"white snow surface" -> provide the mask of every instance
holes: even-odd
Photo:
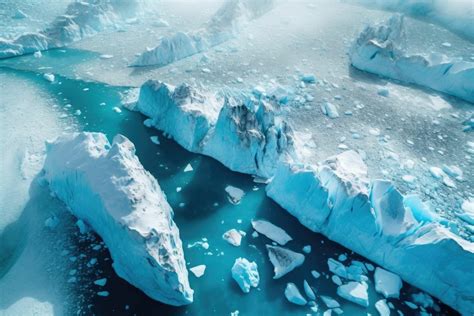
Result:
[[[349,53],[352,65],[358,69],[405,82],[420,85],[458,97],[474,104],[474,63],[450,58],[440,53],[426,56],[420,54],[410,55],[406,54],[404,19],[402,15],[394,15],[388,21],[372,26],[367,26],[353,43]]]
[[[105,135],[100,133],[79,133],[61,137],[47,144],[47,155],[44,166],[43,175],[53,193],[68,206],[72,213],[92,227],[102,238],[106,244],[113,260],[113,267],[119,276],[140,289],[153,299],[172,305],[182,305],[191,303],[193,299],[193,291],[189,286],[187,270],[178,229],[173,220],[173,212],[155,178],[143,168],[136,155],[134,145],[122,135],[117,135],[111,145]]]

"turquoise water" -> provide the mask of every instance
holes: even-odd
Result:
[[[311,313],[309,307],[300,307],[287,302],[284,296],[285,283],[294,282],[303,294],[303,279],[307,280],[317,291],[316,295],[329,295],[340,303],[345,315],[377,314],[373,304],[382,297],[374,292],[373,275],[368,273],[371,281],[369,294],[371,307],[367,309],[346,301],[336,295],[336,286],[328,276],[327,259],[343,254],[354,260],[368,261],[321,236],[306,229],[284,210],[266,196],[263,185],[254,183],[250,176],[232,172],[213,159],[185,151],[173,141],[165,138],[159,131],[144,127],[145,116],[122,108],[122,113],[117,113],[112,109],[120,105],[120,94],[128,88],[110,86],[100,83],[80,81],[57,76],[54,84],[45,81],[36,71],[42,65],[53,68],[49,71],[54,73],[54,67],[66,68],[75,63],[98,56],[91,53],[68,50],[47,52],[43,58],[36,60],[29,56],[9,60],[0,64],[0,72],[21,78],[49,93],[55,98],[62,112],[71,114],[80,109],[82,115],[74,116],[79,130],[103,132],[111,139],[118,133],[125,135],[135,144],[140,161],[158,180],[175,212],[175,220],[180,230],[186,260],[190,267],[202,264],[208,266],[203,277],[197,278],[190,272],[190,283],[195,292],[193,304],[182,307],[171,307],[152,300],[114,274],[107,250],[94,251],[92,247],[100,242],[95,236],[85,238],[76,234],[78,260],[73,263],[78,271],[78,282],[72,286],[76,299],[69,303],[68,310],[71,314],[122,315],[228,315],[238,309],[242,315],[299,315]],[[312,251],[306,258],[304,265],[278,280],[273,280],[273,267],[269,261],[264,245],[272,243],[264,236],[253,238],[250,220],[256,218],[266,219],[286,230],[294,239],[286,247],[301,253],[304,245],[312,245]],[[244,257],[259,264],[260,286],[245,295],[232,278],[230,270],[237,257]],[[233,227],[247,233],[240,247],[233,247],[222,239],[222,234]],[[230,204],[224,189],[229,184],[245,190],[245,195],[239,205]],[[402,301],[410,299],[408,295],[419,292],[414,288],[404,284],[401,301],[389,300],[407,315],[414,314]],[[199,246],[188,248],[189,244],[206,239],[210,246],[207,250]],[[108,281],[104,288],[99,288],[92,283],[95,279],[106,277]],[[453,311],[442,305],[440,315],[454,315]],[[317,280],[311,276],[310,270],[316,270],[324,274]],[[161,145],[155,145],[150,140],[150,136],[159,135]],[[95,292],[104,290],[111,292],[108,297],[97,296]],[[98,258],[98,264],[91,267],[86,264],[92,258]],[[194,168],[193,172],[182,172],[189,162]],[[318,298],[321,313],[326,310],[322,301]],[[176,187],[182,187],[182,191],[177,192]],[[1,68],[1,65],[17,69]],[[62,108],[69,103],[71,108]],[[72,220],[65,225],[74,225]]]

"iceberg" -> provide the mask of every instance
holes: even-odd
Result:
[[[206,269],[206,265],[200,265],[190,268],[190,271],[198,278],[199,278],[204,275]]]
[[[159,45],[140,54],[131,66],[148,66],[153,65],[160,66],[164,66],[187,57],[203,52],[213,47],[221,44],[235,37],[243,26],[250,21],[257,18],[271,10],[275,4],[275,0],[226,0],[218,10],[205,25],[196,31],[186,33],[180,32],[162,39]]]
[[[474,104],[474,63],[460,60],[450,60],[445,55],[433,54],[429,56],[417,55],[407,55],[403,46],[404,40],[404,24],[403,16],[394,15],[386,22],[372,26],[367,26],[353,43],[350,49],[349,54],[352,65],[361,70],[377,74],[386,77],[408,83],[415,84],[458,97]]]
[[[288,283],[285,289],[285,290],[284,294],[288,301],[294,304],[303,306],[307,304],[307,300],[303,297],[296,285],[293,283]]]
[[[129,1],[111,0],[84,0],[82,1],[74,1],[69,4],[64,15],[59,16],[53,21],[49,27],[37,33],[26,33],[12,40],[4,39],[0,38],[0,59],[28,54],[49,49],[62,47],[105,30],[109,30],[118,29],[118,24],[128,18],[136,14],[140,8],[140,1],[136,0]]]
[[[353,151],[346,151],[317,165],[306,165],[290,162],[280,162],[274,177],[266,189],[268,195],[309,229],[320,233],[397,274],[408,283],[424,290],[464,314],[471,314],[474,310],[474,289],[471,285],[474,281],[474,271],[468,267],[474,266],[474,244],[460,237],[438,222],[426,220],[418,222],[411,209],[404,206],[404,197],[389,181],[377,180],[370,182],[367,178],[367,168],[358,154]]]
[[[263,220],[252,220],[251,224],[254,229],[259,233],[265,235],[265,236],[281,245],[284,245],[293,239],[286,232],[286,231],[275,225],[267,221]]]
[[[100,235],[107,246],[113,260],[113,268],[119,276],[138,288],[152,298],[167,304],[178,306],[191,303],[193,299],[193,291],[190,287],[179,231],[173,220],[173,211],[169,205],[155,178],[143,168],[136,155],[134,145],[122,135],[116,135],[111,145],[103,133],[84,133],[63,136],[47,144],[47,155],[44,165],[42,176],[49,184],[50,190],[67,205],[72,213],[86,223]]]
[[[401,287],[402,289],[402,281],[399,276],[395,274],[385,270],[379,267],[377,267],[374,274],[375,284],[375,288],[377,292],[382,294],[386,298],[399,298]]]
[[[231,229],[224,233],[222,237],[225,240],[230,244],[236,247],[240,246],[242,237],[241,233],[235,229]]]
[[[259,283],[259,275],[256,262],[250,262],[244,258],[237,258],[231,270],[233,279],[235,280],[240,287],[244,293],[249,293],[251,288],[252,287],[256,288]]]
[[[368,290],[368,284],[362,283],[352,281],[348,283],[341,285],[337,288],[337,294],[343,298],[361,306],[365,307],[369,307]]]
[[[305,259],[304,255],[290,250],[288,249],[276,246],[266,245],[267,250],[269,258],[274,267],[274,279],[278,279],[282,277],[296,268],[302,265]]]

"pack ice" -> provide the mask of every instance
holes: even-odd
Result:
[[[351,46],[349,54],[352,65],[361,70],[409,83],[423,86],[461,98],[474,104],[474,63],[460,60],[452,60],[441,54],[432,54],[428,56],[421,55],[407,55],[403,46],[404,42],[404,18],[400,15],[394,15],[388,21],[372,26],[367,26]]]
[[[236,36],[244,24],[264,14],[273,8],[275,0],[226,0],[214,15],[198,30],[191,32],[179,32],[171,36],[163,38],[158,46],[142,53],[132,64],[132,66],[147,66],[151,65],[164,66],[179,60],[207,50],[212,47],[223,43]]]
[[[353,151],[347,151],[316,165],[305,165],[289,162],[280,164],[272,181],[267,187],[267,194],[311,230],[322,233],[329,238],[366,257],[402,277],[405,281],[430,293],[465,315],[474,313],[474,269],[474,244],[467,241],[456,235],[436,221],[426,220],[434,217],[426,216],[427,209],[417,209],[414,204],[409,208],[404,206],[404,196],[388,181],[376,180],[369,184],[367,177],[367,168],[358,154]]]
[[[103,133],[80,133],[59,138],[47,145],[47,155],[43,171],[44,178],[49,184],[51,191],[66,204],[72,213],[92,227],[102,238],[110,251],[114,269],[118,275],[154,299],[172,305],[183,305],[193,302],[193,290],[189,287],[188,276],[178,229],[172,218],[173,212],[155,178],[143,168],[136,155],[134,146],[125,136],[117,135],[111,145]]]
[[[53,21],[49,27],[36,33],[30,33],[24,34],[12,40],[9,40],[0,38],[0,59],[27,54],[54,48],[62,47],[71,43],[96,34],[105,30],[118,29],[121,22],[133,16],[139,11],[140,5],[139,0],[124,1],[116,0],[85,0],[81,1],[74,1],[68,6],[64,15],[59,16]]]
[[[213,93],[201,92],[186,84],[182,84],[176,87],[154,80],[149,80],[141,86],[138,102],[134,109],[151,118],[151,125],[169,135],[187,150],[213,157],[234,171],[255,175],[265,178],[269,178],[274,174],[276,166],[275,162],[285,157],[294,155],[293,142],[293,132],[287,123],[279,118],[275,113],[274,105],[268,100],[247,95],[235,97],[220,97]]]

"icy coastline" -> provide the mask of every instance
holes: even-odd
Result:
[[[52,192],[67,205],[73,214],[92,227],[103,239],[110,251],[114,269],[118,275],[154,299],[170,305],[183,305],[193,302],[193,290],[190,288],[179,231],[172,218],[173,212],[157,182],[143,167],[135,155],[135,146],[126,138],[118,134],[111,145],[105,135],[100,133],[80,133],[59,138],[47,145],[47,155],[43,171],[43,179],[47,181]]]
[[[432,54],[428,56],[420,55],[406,55],[404,48],[404,25],[403,16],[393,15],[388,21],[372,26],[367,26],[353,43],[349,53],[351,64],[358,69],[407,83],[413,83],[455,96],[474,104],[474,63],[460,60],[452,60],[441,54]]]

